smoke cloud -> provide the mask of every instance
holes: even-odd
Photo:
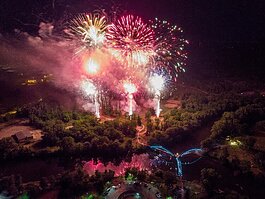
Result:
[[[91,51],[87,50],[76,55],[76,50],[81,46],[79,41],[72,38],[67,29],[58,34],[53,24],[41,22],[39,25],[38,35],[34,35],[15,29],[15,36],[4,36],[0,34],[0,64],[9,66],[19,72],[35,75],[36,74],[52,74],[53,79],[52,82],[56,87],[61,88],[75,94],[84,99],[80,99],[76,102],[86,110],[94,111],[93,105],[89,103],[88,96],[84,96],[84,94],[81,90],[80,84],[85,78],[95,80],[96,87],[110,91],[119,95],[124,96],[125,93],[123,85],[123,81],[130,79],[139,87],[143,85],[142,79],[143,79],[141,71],[127,67],[125,68],[114,59],[106,49],[95,50]],[[100,63],[100,70],[96,77],[86,73],[84,66],[88,58],[94,58]],[[126,97],[121,97],[119,100],[123,100],[121,103],[121,107],[124,111],[128,112],[128,104],[126,101]],[[134,110],[137,110],[135,101],[133,101]]]

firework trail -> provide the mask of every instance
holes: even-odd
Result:
[[[183,32],[182,28],[175,26],[177,25],[172,25],[166,21],[161,21],[156,18],[153,22],[151,22],[153,28],[155,33],[155,51],[156,55],[154,56],[155,60],[155,67],[167,72],[175,82],[179,72],[185,72],[186,61],[187,57],[186,47],[189,42],[183,38]]]
[[[155,75],[150,78],[150,83],[152,88],[154,89],[155,93],[156,109],[155,107],[156,112],[156,116],[159,117],[161,110],[160,105],[160,101],[161,91],[163,88],[164,84],[164,80],[163,76],[155,74]]]
[[[129,104],[129,113],[130,119],[133,113],[133,92],[134,94],[137,90],[135,85],[129,82],[125,82],[123,86],[124,86],[125,92],[129,93],[128,94]]]
[[[100,118],[100,110],[99,112],[100,105],[98,101],[98,91],[96,91],[94,96],[95,110],[95,114],[98,119]]]
[[[129,16],[124,16],[117,20],[117,22],[110,25],[107,29],[106,37],[108,41],[109,46],[114,57],[124,64],[125,66],[136,67],[141,66],[145,66],[149,62],[150,56],[154,54],[153,50],[154,44],[154,33],[151,27],[148,26],[148,24],[144,23],[141,18],[131,15],[127,15]]]
[[[87,96],[92,96],[92,97],[94,101],[95,110],[95,114],[97,118],[100,118],[99,104],[98,99],[98,92],[95,85],[93,84],[91,80],[85,79],[81,82],[81,89],[85,94]]]

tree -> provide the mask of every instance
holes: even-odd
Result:
[[[69,122],[72,118],[72,114],[69,112],[63,112],[62,115],[62,121],[65,122]]]
[[[157,118],[155,120],[155,129],[158,130],[160,125],[160,120],[161,119]]]
[[[259,152],[255,154],[255,160],[258,164],[260,167],[265,168],[265,153],[263,152]]]
[[[208,138],[204,140],[201,142],[201,147],[204,148],[208,149],[212,147],[213,143],[213,140],[210,138]]]
[[[75,150],[75,141],[73,137],[69,136],[68,137],[64,137],[62,140],[61,145],[61,147],[64,152],[72,154]]]
[[[0,140],[0,158],[3,159],[9,158],[14,155],[18,152],[19,146],[14,140],[13,138],[9,137],[5,138],[4,138]]]
[[[148,122],[150,120],[151,116],[152,115],[150,111],[147,111],[145,114],[145,118]]]
[[[241,161],[240,162],[240,163],[239,167],[240,165],[240,169],[242,173],[243,174],[249,174],[251,169],[251,163],[249,161],[243,160]]]
[[[141,117],[138,115],[137,118],[137,125],[140,126],[142,125]]]
[[[146,127],[147,129],[148,134],[149,133],[153,131],[153,125],[151,121],[147,121]]]
[[[175,174],[171,172],[165,171],[163,174],[163,178],[166,184],[169,185],[174,183],[176,179],[176,175]]]
[[[119,131],[112,127],[108,128],[104,130],[104,135],[109,138],[109,139],[114,141],[115,140],[123,141],[124,135]]]
[[[40,181],[40,187],[44,190],[46,190],[49,186],[49,182],[47,178],[46,177],[42,177]]]
[[[201,170],[201,178],[202,184],[206,192],[210,195],[212,195],[214,190],[214,189],[218,188],[217,187],[220,183],[221,176],[217,173],[215,169],[211,168],[205,168]]]
[[[252,149],[253,148],[255,143],[256,143],[256,139],[253,137],[251,137],[247,136],[244,140],[245,145],[248,149]]]
[[[129,137],[135,137],[136,131],[136,123],[134,121],[126,120],[127,121],[120,122],[119,130],[125,135]]]
[[[42,137],[42,141],[41,141],[44,145],[49,146],[54,146],[58,144],[60,139],[55,133],[45,133]]]

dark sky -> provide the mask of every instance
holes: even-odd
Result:
[[[168,19],[177,23],[184,27],[190,37],[197,38],[201,40],[226,41],[232,42],[237,41],[243,42],[260,41],[265,39],[264,32],[264,21],[265,5],[264,1],[238,0],[163,0],[143,0],[135,1],[129,0],[127,4],[127,8],[130,8],[138,14],[144,15],[146,18],[150,15]]]
[[[0,31],[7,30],[11,30],[23,23],[27,24],[26,30],[31,28],[29,24],[37,24],[42,19],[36,15],[43,11],[51,13],[58,18],[64,13],[88,11],[96,5],[102,5],[105,7],[109,7],[114,4],[126,9],[130,13],[139,15],[147,19],[151,19],[156,16],[173,22],[183,27],[188,37],[192,40],[198,41],[231,42],[265,42],[264,26],[265,16],[264,18],[265,8],[265,4],[263,0],[114,0],[110,1],[96,0],[54,0],[56,8],[52,9],[52,4],[53,0],[0,0]]]
[[[37,33],[38,27],[41,21],[45,20],[46,22],[57,21],[84,12],[90,12],[98,8],[105,8],[107,11],[118,7],[120,11],[126,10],[126,13],[140,16],[146,20],[152,19],[156,17],[164,19],[183,27],[185,33],[184,37],[190,40],[188,66],[193,69],[221,69],[225,71],[232,68],[236,73],[246,70],[247,74],[251,71],[265,72],[265,4],[265,0],[111,0],[107,1],[101,0],[0,0],[0,33],[14,32],[15,27],[31,34]]]

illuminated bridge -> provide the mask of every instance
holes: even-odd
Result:
[[[150,148],[155,151],[161,153],[159,154],[163,154],[167,155],[173,159],[171,160],[175,159],[176,160],[176,164],[175,169],[178,176],[182,177],[183,175],[182,169],[182,165],[187,165],[192,164],[198,161],[201,157],[204,151],[200,148],[193,148],[188,150],[184,152],[179,155],[178,154],[176,155],[167,149],[162,146],[158,145],[157,145],[150,146]],[[187,155],[191,155],[189,154],[194,154],[198,156],[199,157],[190,162],[183,162],[181,159]]]

